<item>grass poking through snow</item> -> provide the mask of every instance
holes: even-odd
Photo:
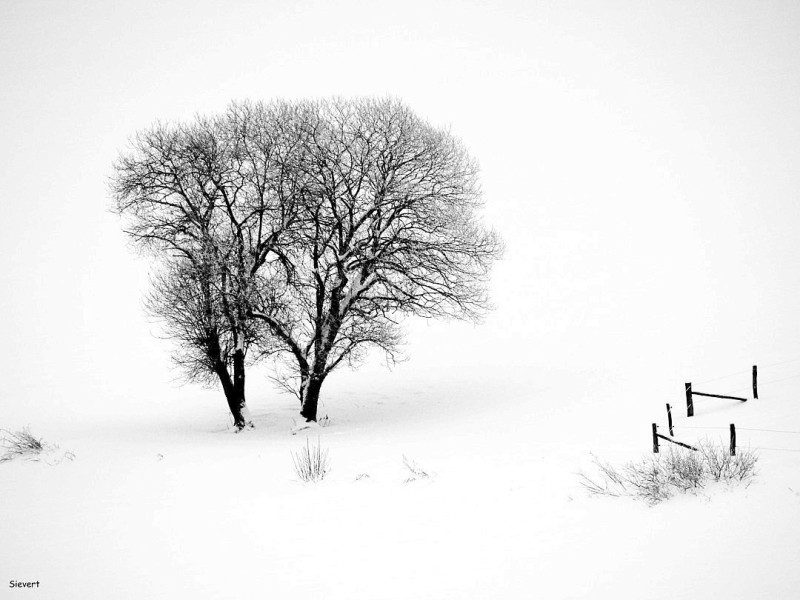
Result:
[[[6,430],[0,430],[0,446],[3,450],[3,454],[0,457],[0,462],[10,461],[16,458],[25,458],[29,460],[38,460],[39,456],[46,448],[46,444],[39,438],[37,439],[30,431],[28,427],[24,427],[21,431],[13,432]]]
[[[410,475],[405,481],[407,483],[418,480],[428,478],[430,475],[413,460],[409,460],[404,454],[403,457],[403,462],[405,466],[409,471]]]
[[[300,451],[292,454],[295,471],[300,480],[306,482],[321,482],[329,471],[328,450],[322,448],[318,438],[317,445],[311,446],[307,437],[306,444]]]
[[[709,482],[748,483],[756,475],[755,468],[758,457],[753,450],[739,448],[735,456],[730,455],[726,446],[705,441],[699,445],[698,451],[670,448],[666,452],[654,454],[635,462],[628,462],[619,468],[594,456],[596,473],[590,476],[580,472],[580,483],[590,494],[633,497],[654,504],[667,500],[676,493],[696,492]]]

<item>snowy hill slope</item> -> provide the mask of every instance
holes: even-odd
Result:
[[[800,589],[800,520],[791,518],[800,511],[800,453],[763,450],[757,480],[747,489],[707,489],[697,496],[680,496],[653,508],[628,499],[589,498],[577,483],[576,471],[589,465],[590,452],[615,461],[635,458],[649,451],[648,421],[632,409],[628,424],[608,416],[619,396],[619,384],[585,374],[552,389],[534,390],[521,402],[519,384],[468,381],[445,392],[435,381],[403,387],[400,375],[388,377],[397,385],[380,397],[368,383],[330,391],[331,425],[310,434],[330,451],[332,471],[322,484],[300,484],[292,470],[291,455],[306,439],[289,433],[296,407],[292,402],[256,412],[257,429],[238,435],[224,428],[216,408],[187,422],[179,404],[161,421],[120,422],[95,430],[32,424],[35,432],[75,452],[76,460],[55,466],[17,461],[1,465],[3,530],[0,566],[3,579],[39,580],[42,586],[24,593],[37,598],[246,598],[257,597],[328,598],[699,598],[793,598]],[[677,420],[677,426],[715,427],[737,422],[741,445],[779,446],[766,432],[745,433],[745,427],[800,430],[791,381],[768,387],[766,373],[761,400],[698,405],[696,418]],[[403,455],[432,475],[409,483]],[[194,400],[196,416],[218,401],[213,395]],[[785,435],[780,447],[800,450],[800,436]],[[680,440],[702,430],[678,429]],[[658,402],[640,406],[656,415]]]

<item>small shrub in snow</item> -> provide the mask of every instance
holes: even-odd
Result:
[[[31,434],[29,428],[25,427],[21,431],[13,432],[5,430],[0,430],[0,446],[3,450],[3,454],[0,457],[0,462],[8,461],[19,457],[23,457],[29,460],[38,460],[40,454],[48,447],[40,438],[38,439]]]
[[[703,456],[696,452],[685,450],[678,451],[677,449],[669,448],[662,459],[666,473],[671,485],[679,489],[684,492],[702,487],[708,472],[707,465],[704,463]]]
[[[306,444],[299,452],[292,454],[295,471],[298,477],[305,482],[315,482],[322,481],[329,470],[328,455],[327,449],[323,450],[319,441],[312,447],[307,437]]]
[[[738,483],[747,482],[755,476],[755,465],[758,458],[756,453],[747,449],[739,449],[736,456],[730,456],[727,446],[702,441],[697,452],[671,447],[666,452],[651,455],[636,462],[630,462],[618,468],[595,457],[594,462],[597,472],[593,477],[580,473],[581,485],[592,494],[601,495],[634,497],[655,504],[672,497],[676,491],[684,493],[702,489],[708,481]]]
[[[702,455],[709,475],[714,481],[745,481],[751,479],[755,473],[755,465],[758,459],[757,454],[750,450],[737,449],[737,454],[732,457],[724,446],[702,443],[699,447],[699,451]]]
[[[403,460],[405,467],[409,470],[410,476],[404,481],[408,483],[416,480],[428,478],[430,475],[415,462],[413,460],[409,460],[404,454],[403,456]]]

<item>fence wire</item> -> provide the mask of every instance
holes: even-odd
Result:
[[[800,358],[793,358],[795,359],[791,359],[784,361],[763,365],[764,368],[782,365],[800,361]]]
[[[776,383],[785,381],[793,379],[800,377],[800,374],[796,374],[791,376],[776,380],[764,382],[763,385],[759,380],[758,385],[759,389],[763,386],[770,385]]]
[[[748,369],[709,379],[693,382],[693,385],[701,386],[731,378],[732,377],[749,375],[753,372]],[[781,382],[794,379],[800,377],[800,372],[793,375],[775,380],[759,380],[758,385],[759,388]],[[758,365],[762,370],[771,367],[794,363],[800,361],[800,358],[793,359],[762,365]],[[723,395],[729,395],[744,391],[750,390],[752,386],[748,385],[720,393]]]
[[[800,435],[800,431],[741,427],[736,427],[736,431],[792,435]],[[731,427],[677,425],[673,424],[672,430],[685,430],[729,431]],[[749,369],[693,383],[700,386],[737,376],[753,373]],[[759,388],[782,382],[800,378],[800,372],[793,375],[774,380],[758,381]],[[800,453],[800,449],[795,449],[759,446],[747,446],[748,449]],[[800,357],[768,364],[758,365],[763,369],[798,362]],[[729,391],[720,393],[720,395],[731,395],[752,389],[751,384]],[[692,398],[692,403],[695,404],[716,398],[700,396]],[[657,429],[670,430],[667,425],[657,425]],[[676,416],[672,419],[687,419],[690,417]],[[673,409],[678,408],[670,404]],[[746,447],[739,445],[738,447]]]
[[[775,451],[782,451],[787,452],[800,453],[800,449],[792,449],[778,448],[762,447],[758,447],[752,446],[754,447],[747,447],[749,448],[758,450]]]
[[[696,382],[692,382],[698,385],[702,385],[718,381],[747,373],[752,373],[749,371],[737,371],[737,372],[707,380]]]
[[[745,370],[743,369],[726,375],[716,376],[712,378],[696,382],[699,385],[715,382],[739,375],[744,375],[752,373],[750,369]],[[760,364],[756,365],[760,369],[768,368],[792,363],[800,361],[800,357],[768,364]]]
[[[737,426],[736,430],[747,431],[766,432],[770,433],[774,433],[793,434],[800,435],[800,431],[778,430],[767,429],[747,428],[741,428]]]

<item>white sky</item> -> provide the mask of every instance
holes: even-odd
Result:
[[[507,257],[495,272],[495,313],[480,327],[450,323],[410,326],[406,376],[440,372],[444,382],[467,371],[500,377],[514,371],[534,379],[554,369],[649,368],[684,378],[683,369],[724,357],[744,362],[800,356],[798,333],[800,189],[800,4],[792,1],[582,2],[134,2],[0,1],[0,180],[2,184],[0,329],[1,413],[10,406],[42,410],[57,402],[81,403],[83,396],[169,397],[166,345],[153,337],[140,309],[146,266],[127,248],[116,217],[109,214],[106,184],[112,162],[130,134],[156,120],[188,119],[197,112],[221,111],[231,99],[371,94],[395,94],[433,122],[450,126],[482,164],[488,219],[507,240]]]

